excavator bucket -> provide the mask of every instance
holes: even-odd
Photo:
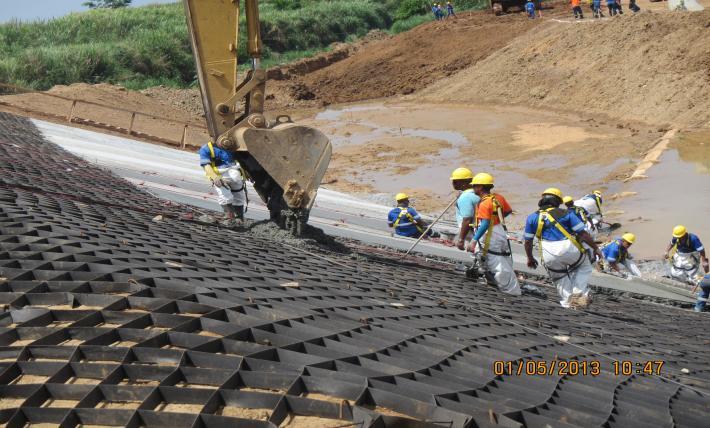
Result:
[[[328,166],[332,152],[331,143],[323,133],[313,128],[290,123],[278,125],[271,129],[249,128],[238,128],[236,137],[240,150],[246,150],[284,191],[283,198],[290,209],[304,209],[309,210],[312,206],[319,186]]]
[[[257,0],[183,0],[196,63],[207,124],[213,140],[220,147],[232,151],[254,184],[254,188],[267,205],[272,219],[284,225],[295,224],[288,218],[306,221],[318,188],[328,166],[332,152],[331,145],[326,136],[317,130],[279,119],[269,122],[264,115],[266,72],[260,68],[261,46]],[[239,43],[239,15],[240,3],[245,6],[247,27],[247,50],[253,66],[240,83],[237,78],[238,63],[237,54]]]

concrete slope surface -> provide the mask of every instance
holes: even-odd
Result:
[[[446,270],[403,264],[346,246],[299,248],[283,241],[194,222],[185,208],[165,202],[47,142],[29,120],[0,113],[0,403],[0,422],[12,427],[30,424],[150,426],[343,426],[348,424],[377,427],[474,426],[702,426],[706,419],[710,380],[707,373],[708,320],[704,315],[627,298],[599,295],[591,311],[568,311],[549,299],[505,296],[484,285],[470,283]]]

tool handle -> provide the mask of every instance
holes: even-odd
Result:
[[[407,251],[402,257],[400,261],[404,260],[410,253],[427,234],[432,227],[436,224],[458,199],[458,194],[449,204],[441,214],[431,223],[430,223],[426,229],[417,240]]]

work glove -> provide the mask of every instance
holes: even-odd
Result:
[[[216,177],[212,179],[212,182],[215,187],[223,187],[227,188],[228,187],[227,185],[222,178]]]

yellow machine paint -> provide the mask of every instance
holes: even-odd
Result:
[[[272,219],[296,233],[300,233],[315,199],[318,187],[327,169],[332,153],[331,141],[321,132],[312,128],[294,124],[288,116],[280,116],[270,122],[264,115],[266,72],[260,66],[262,47],[259,25],[258,0],[243,0],[247,24],[247,45],[252,69],[239,81],[237,72],[240,0],[183,0],[194,53],[207,124],[210,134],[218,146],[232,151],[254,184],[255,190],[266,203]]]

